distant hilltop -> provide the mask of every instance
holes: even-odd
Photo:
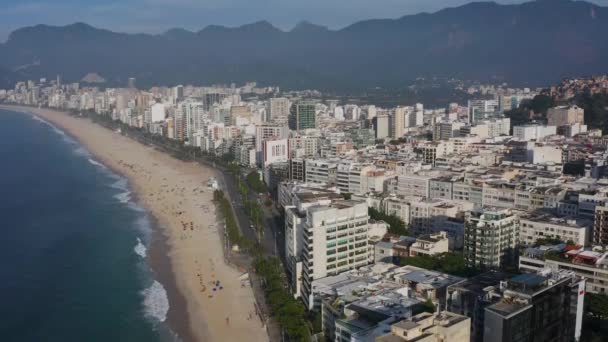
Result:
[[[237,27],[209,26],[197,32],[176,28],[159,35],[118,33],[79,23],[62,27],[39,25],[14,31],[5,44],[0,45],[0,82],[55,76],[59,74],[67,81],[77,81],[92,70],[105,77],[108,84],[125,85],[129,77],[136,77],[140,86],[242,82],[255,79],[261,84],[274,84],[287,89],[354,90],[397,86],[419,77],[450,77],[536,86],[550,84],[568,76],[604,73],[608,67],[608,8],[582,1],[558,0],[543,0],[514,5],[503,5],[492,2],[477,2],[436,12],[404,16],[398,19],[382,19],[362,21],[336,31],[304,21],[290,31],[283,31],[264,21]]]

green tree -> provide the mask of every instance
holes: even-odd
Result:
[[[532,100],[522,101],[519,107],[505,112],[505,116],[511,119],[511,127],[515,126],[525,124],[530,121],[530,113],[535,114],[541,118],[545,118],[548,109],[556,105],[552,97],[545,95],[536,95]]]
[[[588,314],[595,318],[604,320],[608,320],[608,295],[601,294],[585,293],[585,299],[587,306]]]
[[[469,277],[479,273],[479,270],[468,267],[462,253],[442,253],[434,256],[423,255],[401,258],[400,262],[402,266],[410,265],[413,266],[445,273],[463,277]]]
[[[407,236],[409,232],[403,220],[398,217],[394,215],[389,215],[383,212],[379,211],[372,207],[368,208],[368,213],[371,219],[376,220],[380,220],[386,222],[389,226],[388,232],[394,234]]]
[[[547,114],[548,109],[555,106],[555,102],[553,98],[547,95],[542,95],[542,94],[534,97],[527,105],[527,107],[537,114]]]
[[[608,94],[603,94],[599,93],[594,95],[582,94],[576,97],[575,101],[578,106],[584,109],[585,113],[585,122],[591,129],[601,129],[606,133],[608,130]]]
[[[247,182],[249,185],[255,192],[260,193],[267,193],[268,191],[265,183],[260,179],[260,174],[256,171],[251,171],[247,176]]]
[[[255,262],[256,271],[263,281],[266,300],[271,310],[273,316],[287,335],[290,341],[309,341],[310,337],[309,325],[306,319],[306,311],[303,305],[300,301],[293,298],[287,291],[281,276],[281,270],[280,261],[275,258],[268,258],[258,257]]]

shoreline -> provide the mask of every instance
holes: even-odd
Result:
[[[171,331],[177,335],[180,341],[185,342],[197,341],[188,322],[188,313],[186,307],[186,299],[179,289],[176,283],[176,277],[174,273],[168,253],[170,249],[168,242],[168,237],[163,230],[156,216],[141,202],[138,191],[133,187],[131,177],[116,169],[111,163],[107,163],[104,158],[98,155],[88,147],[86,143],[61,124],[53,121],[47,117],[41,116],[33,111],[37,108],[13,106],[0,105],[0,109],[8,110],[22,113],[28,115],[38,116],[51,124],[55,125],[71,138],[81,145],[87,148],[87,150],[94,158],[99,160],[103,166],[109,169],[113,173],[128,180],[127,187],[131,192],[132,201],[136,204],[144,209],[149,219],[152,232],[149,243],[147,247],[148,251],[145,258],[154,280],[161,283],[167,294],[169,302],[169,309],[166,316],[166,320],[162,323],[167,325]],[[61,112],[61,114],[67,115],[67,113]]]
[[[0,105],[0,109],[11,110],[41,117],[60,128],[85,147],[96,158],[115,173],[128,179],[136,203],[146,210],[151,220],[153,231],[146,260],[156,280],[165,288],[170,303],[165,324],[185,342],[194,341],[237,340],[268,341],[265,329],[251,318],[251,309],[246,307],[247,301],[253,309],[254,296],[250,287],[244,287],[238,279],[239,273],[230,266],[224,263],[223,250],[218,230],[215,206],[211,201],[212,191],[198,190],[210,176],[217,176],[217,171],[213,168],[175,160],[170,156],[118,134],[85,118],[70,117],[67,113],[56,110],[4,105]],[[188,194],[188,186],[197,186],[193,190],[194,194]],[[136,156],[132,159],[124,158],[130,153]],[[221,280],[221,286],[216,289],[215,282]],[[158,187],[159,179],[164,183]],[[182,217],[188,219],[185,224]]]

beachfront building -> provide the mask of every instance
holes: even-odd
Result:
[[[343,198],[335,188],[325,187],[320,184],[309,184],[293,182],[284,182],[279,185],[278,193],[279,205],[284,209],[285,215],[285,244],[286,266],[293,295],[297,298],[301,296],[301,291],[303,264],[302,258],[304,243],[304,237],[303,230],[307,218],[306,214],[308,209],[315,206],[327,205]]]
[[[301,296],[307,308],[311,310],[319,306],[321,302],[314,302],[312,295],[312,284],[314,280],[337,274],[366,265],[373,257],[368,254],[374,252],[368,246],[369,217],[367,204],[361,201],[338,200],[328,203],[320,203],[297,213],[301,221],[301,225],[293,225],[298,230],[294,231],[295,236],[300,235],[302,240],[301,254],[298,256],[302,263],[302,274],[294,279],[301,283],[295,286],[301,289]]]

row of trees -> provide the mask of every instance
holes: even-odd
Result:
[[[234,177],[237,177],[238,183],[238,191],[241,196],[245,210],[246,214],[249,218],[260,240],[264,232],[264,220],[263,211],[259,204],[254,200],[250,200],[249,195],[250,189],[248,185],[249,183],[241,182],[237,173]]]
[[[239,247],[247,249],[251,243],[242,236],[238,227],[236,219],[233,212],[229,200],[225,196],[222,190],[215,190],[213,196],[216,203],[220,210],[222,215],[224,218],[226,227],[227,235],[230,244],[235,244],[239,245]]]
[[[267,193],[268,191],[266,184],[261,180],[259,175],[257,171],[253,171],[248,174],[246,178],[249,185],[256,193]]]
[[[407,227],[403,220],[395,215],[389,215],[374,208],[370,207],[368,210],[368,213],[371,219],[376,220],[380,220],[386,222],[389,226],[388,232],[394,234],[401,235],[405,235],[405,236],[409,234]]]
[[[266,300],[273,315],[287,336],[289,341],[310,341],[310,327],[306,318],[306,311],[302,302],[293,298],[284,285],[284,280],[281,275],[282,269],[280,261],[275,258],[257,258],[255,264],[257,274],[264,280]]]

